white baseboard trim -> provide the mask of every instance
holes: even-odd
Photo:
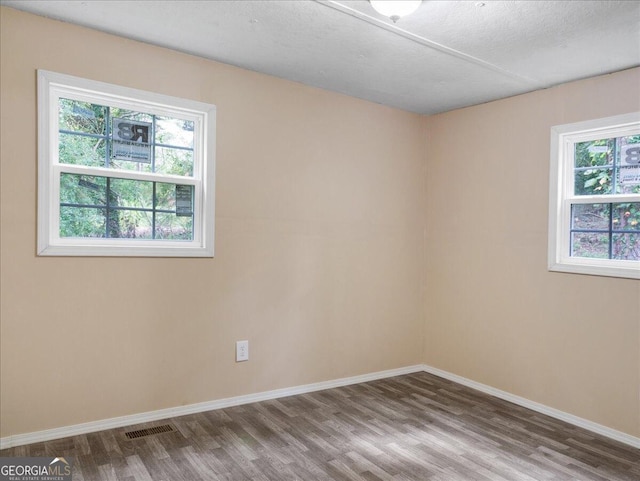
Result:
[[[191,414],[268,400],[360,383],[423,371],[423,365],[415,365],[396,369],[381,371],[373,373],[281,389],[205,402],[142,413],[107,419],[52,429],[0,438],[0,449],[41,442],[110,429],[150,422]]]
[[[310,384],[188,405],[96,421],[86,423],[0,438],[0,449],[41,442],[110,429],[157,421],[180,416],[306,393],[424,371],[485,393],[596,433],[636,448],[640,448],[640,438],[616,430],[498,389],[428,365],[415,365],[401,368]]]
[[[472,380],[463,377],[428,365],[423,366],[425,372],[438,376],[496,397],[560,420],[584,429],[604,436],[636,448],[640,448],[640,438],[628,434],[553,408]]]

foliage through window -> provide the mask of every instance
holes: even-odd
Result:
[[[39,70],[40,157],[39,253],[49,255],[213,256],[213,170],[215,106],[94,82]]]
[[[623,116],[556,127],[552,128],[552,152],[550,222],[549,266],[551,270],[636,278],[640,278],[640,114],[631,114]]]

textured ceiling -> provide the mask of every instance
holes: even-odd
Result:
[[[0,0],[0,4],[181,51],[230,64],[419,113],[430,114],[485,102],[547,87],[560,83],[624,69],[640,65],[640,1],[447,1],[425,0],[416,13],[394,24],[374,11],[367,1],[260,0],[216,1],[120,1],[116,0],[58,1]]]

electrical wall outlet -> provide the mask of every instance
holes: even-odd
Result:
[[[241,341],[236,341],[236,362],[246,361],[249,360],[249,340],[245,340]]]

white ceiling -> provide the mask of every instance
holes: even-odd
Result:
[[[394,24],[374,11],[366,0],[347,1],[281,0],[194,1],[46,0],[0,0],[0,4],[280,77],[415,112],[430,114],[485,102],[547,87],[564,82],[625,69],[640,65],[640,1],[447,1],[425,0],[416,13]]]

